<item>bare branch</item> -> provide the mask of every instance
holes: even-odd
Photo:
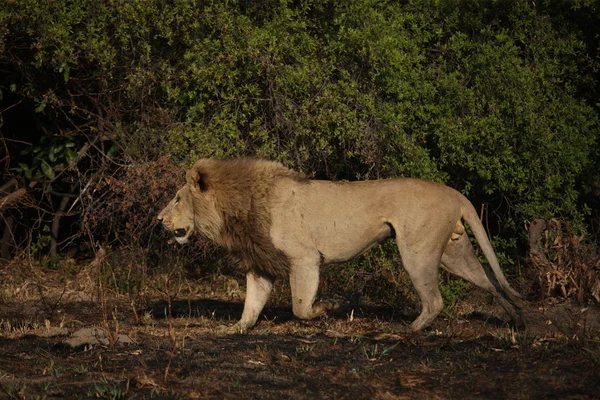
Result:
[[[16,202],[18,200],[26,194],[26,190],[23,188],[21,188],[1,199],[0,200],[0,211],[12,203]]]
[[[11,179],[11,180],[1,186],[0,187],[0,193],[2,193],[3,194],[8,192],[9,190],[10,189],[17,184],[17,180],[15,179]]]

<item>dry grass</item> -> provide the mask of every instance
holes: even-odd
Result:
[[[180,279],[162,272],[146,278],[143,298],[121,293],[102,276],[104,270],[91,262],[77,270],[46,270],[30,265],[13,264],[1,268],[2,298],[0,305],[0,397],[18,399],[30,398],[89,397],[112,399],[127,398],[366,398],[372,399],[439,398],[529,398],[562,397],[595,398],[600,371],[600,312],[597,307],[582,308],[571,302],[533,304],[527,313],[528,331],[516,332],[504,324],[502,311],[483,294],[475,290],[464,300],[458,300],[450,312],[436,320],[432,328],[416,334],[406,333],[405,328],[415,315],[415,311],[370,305],[364,300],[314,321],[301,321],[294,318],[289,307],[289,287],[281,282],[258,324],[248,335],[223,334],[222,326],[231,324],[241,315],[243,292],[236,279],[220,276],[207,276],[197,281]],[[73,348],[65,343],[74,332],[91,327],[103,330],[109,340],[104,344],[89,344]],[[133,341],[128,345],[122,341],[123,335]]]

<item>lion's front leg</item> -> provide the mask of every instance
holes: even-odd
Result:
[[[246,296],[245,298],[244,309],[240,321],[232,328],[237,332],[244,333],[255,325],[261,312],[263,309],[273,288],[273,278],[253,272],[248,272],[246,276],[247,280]]]
[[[339,308],[339,303],[329,300],[315,303],[319,282],[319,257],[314,260],[302,260],[302,262],[294,262],[290,272],[290,283],[291,287],[293,312],[295,316],[301,319],[311,319],[325,313],[330,310],[334,310]]]

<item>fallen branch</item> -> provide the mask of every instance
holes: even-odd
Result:
[[[4,209],[4,208],[17,201],[26,194],[26,190],[23,188],[21,188],[6,196],[0,200],[0,211]]]

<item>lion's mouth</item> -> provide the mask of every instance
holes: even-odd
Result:
[[[176,239],[177,238],[181,238],[186,236],[189,230],[189,227],[188,229],[180,228],[181,229],[176,229],[173,233]]]
[[[187,227],[189,228],[180,228],[172,231],[175,240],[180,244],[186,244],[190,235],[192,230],[191,227]]]

